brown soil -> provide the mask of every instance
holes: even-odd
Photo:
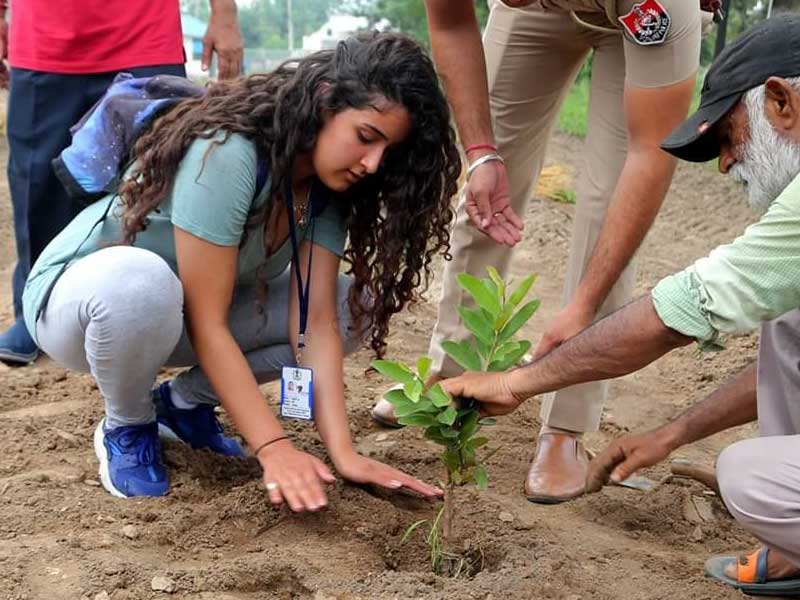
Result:
[[[421,534],[400,545],[404,528],[415,520],[432,517],[438,507],[412,497],[388,494],[337,482],[330,491],[330,508],[320,515],[294,516],[269,507],[255,462],[220,458],[170,443],[165,451],[173,482],[170,494],[162,499],[118,500],[98,488],[91,433],[103,410],[100,395],[89,376],[70,372],[43,358],[33,368],[0,369],[0,425],[4,436],[0,459],[0,598],[53,600],[104,597],[131,600],[164,596],[150,588],[154,576],[168,576],[175,584],[174,598],[218,600],[276,598],[437,598],[668,599],[739,598],[737,594],[703,578],[702,565],[707,555],[751,548],[755,542],[712,500],[716,521],[696,525],[683,514],[687,498],[704,496],[702,487],[693,483],[666,484],[649,494],[616,487],[557,507],[528,504],[520,493],[538,424],[538,405],[533,401],[489,432],[499,450],[489,461],[491,484],[487,492],[461,491],[458,530],[484,553],[484,569],[471,580],[454,580],[431,575]],[[720,243],[735,238],[754,217],[743,204],[740,192],[707,165],[681,165],[665,205],[640,255],[640,291]],[[757,346],[754,335],[728,340],[728,351],[700,356],[694,348],[681,350],[638,373],[615,382],[601,432],[587,436],[590,448],[601,449],[613,436],[658,425],[704,395],[753,358]],[[346,362],[352,432],[363,451],[431,481],[441,477],[434,447],[410,430],[383,432],[369,417],[370,407],[385,383],[364,373],[371,356],[363,351]],[[528,210],[526,236],[514,262],[514,274],[540,273],[534,290],[544,306],[526,331],[534,341],[558,306],[573,207],[536,198]],[[409,359],[425,352],[435,313],[438,284],[428,293],[429,300],[395,319],[389,355]],[[7,186],[0,182],[0,326],[10,323],[10,276],[14,254]],[[710,465],[724,444],[755,432],[745,427],[680,450],[680,455]],[[575,170],[580,142],[560,135],[551,144],[550,161]],[[323,449],[312,427],[290,422],[287,426],[300,446],[324,458]],[[658,479],[668,470],[664,464],[645,474]],[[265,396],[275,404],[275,389],[266,385]],[[121,531],[132,524],[134,540]]]

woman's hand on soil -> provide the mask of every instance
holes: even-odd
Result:
[[[465,199],[465,210],[474,224],[496,242],[512,247],[522,239],[521,233],[524,223],[511,207],[507,174],[504,165],[498,161],[490,161],[477,167],[471,176],[464,189]]]
[[[443,495],[443,491],[437,487],[427,484],[388,465],[365,457],[357,453],[353,452],[335,462],[337,470],[341,476],[350,481],[363,484],[376,484],[389,489],[397,490],[404,488],[415,491],[427,498],[435,498]]]
[[[597,492],[611,480],[615,483],[619,483],[631,476],[639,469],[654,465],[666,459],[676,446],[666,428],[660,428],[643,434],[625,436],[613,441],[603,452],[599,454],[591,461],[587,475],[586,486],[588,492]]]
[[[328,505],[322,483],[332,484],[336,479],[326,465],[314,456],[296,449],[289,440],[282,440],[263,450],[258,457],[263,469],[263,480],[272,505],[279,506],[285,501],[294,512],[317,511]]]
[[[509,380],[508,372],[478,372],[468,371],[460,376],[442,381],[441,384],[452,397],[472,398],[481,404],[481,414],[488,416],[499,416],[513,412],[520,404],[523,398],[516,396],[512,391]]]

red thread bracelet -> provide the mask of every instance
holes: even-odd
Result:
[[[473,151],[480,150],[489,150],[496,153],[498,149],[496,145],[490,144],[474,144],[465,148],[465,153],[468,154]]]

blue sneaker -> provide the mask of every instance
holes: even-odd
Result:
[[[100,462],[99,473],[102,485],[108,492],[117,497],[162,496],[166,494],[169,488],[169,477],[162,462],[158,428],[155,422],[144,425],[115,427],[106,431],[104,418],[95,430],[94,439],[95,451]]]
[[[214,452],[222,455],[236,457],[246,457],[245,453],[241,446],[235,439],[225,436],[221,425],[215,415],[213,406],[206,404],[198,404],[196,408],[190,409],[177,409],[172,401],[169,382],[165,382],[153,390],[152,397],[156,407],[159,432],[161,436],[172,440],[186,442],[194,449],[209,449]]]
[[[39,350],[34,341],[31,337],[22,319],[21,318],[16,320],[14,324],[5,331],[0,334],[0,361],[8,364],[11,366],[19,366],[28,364],[34,361],[39,355]]]

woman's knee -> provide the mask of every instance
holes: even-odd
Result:
[[[95,283],[87,297],[86,312],[90,320],[116,328],[122,326],[128,332],[136,332],[168,338],[176,343],[183,329],[183,295],[181,283],[165,261],[154,253],[146,250],[128,247],[114,247],[96,253],[97,260],[89,261],[95,255],[88,257],[86,264],[77,263],[74,268],[92,269]]]

